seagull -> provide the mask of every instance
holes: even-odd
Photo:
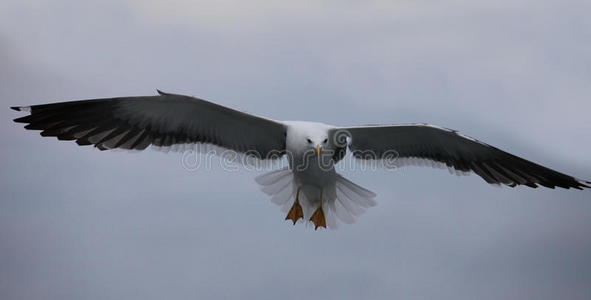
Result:
[[[159,95],[94,99],[25,106],[10,107],[15,110],[30,113],[13,121],[26,124],[25,129],[40,130],[41,136],[52,136],[62,140],[73,140],[79,145],[92,145],[100,150],[118,149],[143,150],[149,147],[171,148],[189,145],[202,145],[233,152],[255,161],[274,161],[287,158],[287,166],[259,176],[255,179],[262,189],[286,214],[286,221],[313,223],[315,229],[322,227],[336,228],[338,223],[353,223],[367,208],[376,205],[376,194],[344,178],[336,172],[335,165],[343,159],[348,151],[359,161],[380,167],[393,168],[409,165],[423,165],[447,168],[458,174],[475,173],[490,184],[511,186],[523,185],[533,188],[540,186],[550,188],[579,189],[590,188],[591,183],[556,171],[516,156],[453,130],[423,123],[396,125],[378,125],[341,127],[321,123],[300,121],[278,121],[243,112],[191,96],[167,93],[157,90]]]

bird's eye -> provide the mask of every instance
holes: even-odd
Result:
[[[326,139],[322,142],[325,144],[327,143],[328,139]]]
[[[307,141],[310,145],[312,142],[312,140],[308,138]]]

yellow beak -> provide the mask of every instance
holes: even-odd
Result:
[[[318,144],[315,148],[315,151],[317,155],[319,155],[321,150],[321,146],[319,145]]]

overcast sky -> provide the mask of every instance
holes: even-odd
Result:
[[[0,150],[0,299],[207,299],[218,298],[297,299],[591,299],[591,191],[491,187],[477,176],[457,177],[439,169],[417,168],[370,172],[343,171],[347,178],[377,193],[378,206],[369,209],[354,225],[341,226],[338,230],[318,230],[284,221],[284,215],[258,188],[253,178],[263,172],[228,172],[217,166],[190,172],[181,166],[181,154],[146,151],[140,153],[106,152],[40,136],[11,121],[21,115],[8,106],[127,95],[153,95],[157,89],[196,96],[278,120],[312,120],[339,125],[426,122],[452,128],[513,153],[580,178],[591,179],[591,99],[591,3],[587,1],[295,1],[214,1],[76,1],[0,1],[0,108],[2,146]]]

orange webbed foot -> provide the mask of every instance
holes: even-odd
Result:
[[[304,217],[302,208],[297,199],[296,199],[293,205],[287,215],[285,219],[286,220],[292,220],[294,225],[296,224],[296,223],[299,219]]]
[[[292,220],[294,225],[296,224],[296,223],[299,219],[304,217],[302,208],[300,204],[299,203],[299,194],[300,190],[298,187],[296,194],[295,200],[293,205],[286,217],[285,220]]]
[[[311,221],[313,222],[315,226],[315,231],[316,229],[317,231],[318,227],[322,227],[326,228],[326,221],[324,213],[321,204],[311,217],[310,220]]]

